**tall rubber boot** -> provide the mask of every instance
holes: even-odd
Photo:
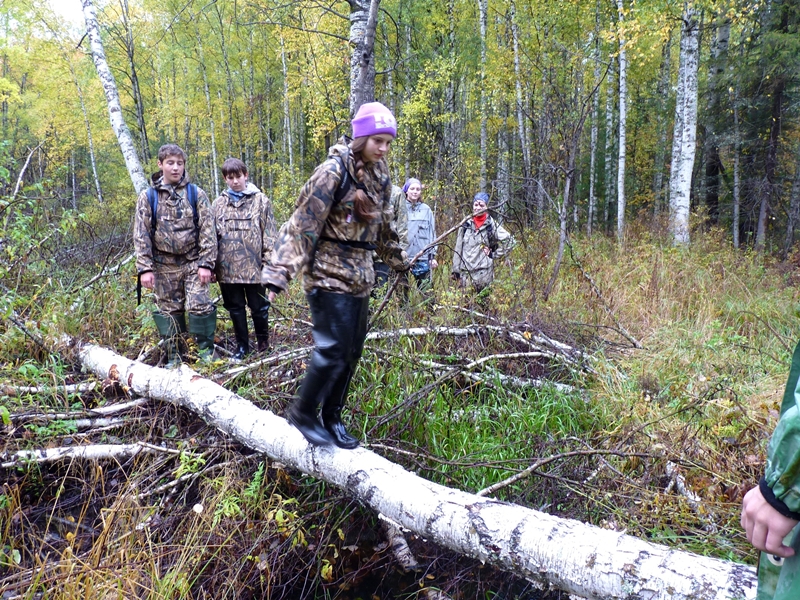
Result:
[[[230,315],[236,340],[237,348],[231,359],[238,361],[244,358],[250,352],[248,331],[247,314],[244,308],[239,310],[230,311]]]
[[[252,317],[257,343],[258,353],[267,352],[269,349],[269,342],[268,319],[270,304],[268,303],[257,311],[252,312]]]
[[[287,420],[301,432],[308,442],[314,445],[325,446],[333,444],[334,440],[325,428],[321,424],[317,418],[317,410],[319,403],[316,398],[300,395],[298,395],[293,404],[287,411]],[[307,373],[304,382],[309,378]]]
[[[353,373],[361,356],[366,335],[369,300],[345,295],[330,295],[324,305],[325,319],[332,324],[331,331],[342,349],[343,368],[331,373],[332,383],[327,395],[323,398],[321,416],[323,425],[333,439],[336,445],[344,449],[353,449],[359,445],[359,440],[348,433],[341,419],[341,414],[344,407]]]
[[[166,368],[172,368],[177,367],[181,362],[178,345],[178,335],[185,330],[185,320],[183,312],[177,315],[166,315],[162,313],[153,313],[153,319],[162,338],[167,355],[167,359]]]
[[[214,338],[217,314],[216,306],[211,313],[204,315],[196,315],[189,313],[188,318],[188,332],[195,337],[198,347],[198,353],[201,360],[205,361],[212,360],[214,356]]]
[[[359,446],[359,440],[348,433],[341,419],[341,415],[353,373],[353,369],[349,366],[346,371],[334,385],[331,391],[330,398],[324,403],[321,413],[321,417],[324,428],[330,433],[334,443],[339,447],[345,449],[353,449]]]

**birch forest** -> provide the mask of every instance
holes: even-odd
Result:
[[[797,336],[800,260],[800,0],[160,0],[81,0],[69,15],[45,2],[3,0],[0,4],[0,461],[0,597],[10,598],[277,599],[755,599],[757,555],[738,524],[742,497],[764,474],[766,446],[775,426]],[[370,304],[370,329],[343,418],[362,446],[355,450],[313,447],[284,419],[313,349],[308,303],[298,282],[271,305],[269,350],[231,361],[237,343],[216,283],[210,287],[219,307],[214,361],[198,361],[193,339],[181,340],[185,364],[170,370],[153,320],[154,296],[138,288],[133,255],[133,207],[156,167],[158,147],[177,142],[187,153],[190,178],[213,200],[227,187],[220,168],[229,156],[245,161],[251,181],[271,199],[278,228],[292,213],[300,188],[349,126],[357,107],[374,100],[389,106],[399,124],[389,157],[392,184],[421,179],[423,200],[435,214],[438,249],[431,293],[378,290]],[[475,193],[489,193],[491,215],[515,238],[512,251],[494,262],[495,282],[478,294],[450,279],[457,230],[469,218]]]

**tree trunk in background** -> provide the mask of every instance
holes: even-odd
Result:
[[[444,151],[444,159],[435,161],[435,170],[438,174],[440,169],[444,171],[447,185],[452,183],[452,176],[456,159],[458,146],[456,122],[456,103],[455,72],[451,70],[445,90],[444,107],[444,130],[442,142]],[[455,36],[455,0],[448,0],[447,10],[448,26],[448,57],[452,63],[456,63]]]
[[[755,600],[757,580],[754,568],[660,546],[623,534],[430,482],[362,447],[354,450],[311,447],[297,430],[283,419],[187,369],[164,370],[137,363],[98,346],[86,345],[79,348],[81,363],[100,378],[123,382],[134,394],[183,406],[247,447],[342,489],[355,500],[422,537],[454,551],[492,565],[546,587],[551,586],[582,598],[646,598],[650,600],[707,600]]]
[[[511,197],[511,171],[510,148],[509,139],[510,133],[507,128],[498,128],[497,139],[497,172],[496,201],[505,211]],[[505,122],[509,121],[509,106],[504,102],[502,109],[503,119]]]
[[[118,91],[115,80],[107,62],[101,38],[95,9],[91,0],[82,0],[83,13],[91,46],[91,51],[94,63],[105,94],[112,128],[117,138],[128,171],[137,194],[144,190],[149,186],[137,154],[135,144],[124,121]]]
[[[626,198],[625,193],[626,134],[627,116],[627,56],[625,34],[623,29],[624,19],[624,0],[617,0],[617,7],[619,18],[619,127],[618,154],[617,183],[617,238],[620,243],[624,240]]]
[[[145,119],[145,112],[141,90],[135,65],[135,43],[132,30],[130,24],[128,2],[127,0],[120,0],[124,30],[123,45],[129,62],[131,87],[139,130],[142,161],[146,164],[150,163],[151,157]]]
[[[784,243],[783,253],[783,258],[786,259],[794,242],[794,235],[795,229],[800,218],[800,144],[798,144],[796,149],[795,170],[794,178],[791,192],[786,235]]]
[[[772,102],[770,134],[765,167],[764,188],[761,192],[761,200],[755,246],[755,250],[764,251],[766,236],[766,230],[769,208],[778,204],[780,186],[776,173],[778,162],[779,139],[782,123],[782,103],[786,80],[782,77],[778,77],[772,88]]]
[[[671,45],[672,32],[670,31],[668,38],[665,42],[662,52],[662,59],[659,80],[657,85],[658,109],[656,118],[658,141],[655,151],[653,187],[654,205],[654,215],[659,216],[664,200],[664,170],[666,162],[667,136],[667,122],[666,118],[670,85]]]
[[[615,189],[616,175],[614,168],[616,164],[613,157],[614,147],[614,143],[616,136],[614,117],[614,88],[613,84],[615,71],[613,57],[609,57],[610,66],[608,71],[606,91],[606,111],[605,126],[606,132],[604,152],[604,176],[605,190],[603,224],[603,230],[608,231],[610,220],[610,208]]]
[[[601,77],[600,50],[600,23],[601,9],[599,0],[597,0],[595,8],[595,21],[593,57],[594,65],[593,83],[595,87],[593,93],[591,119],[590,152],[589,189],[587,223],[587,235],[592,236],[597,203],[596,192],[596,172],[598,145],[598,134],[599,104]]]
[[[375,101],[375,68],[374,43],[378,12],[380,0],[350,0],[351,9],[350,18],[350,43],[353,49],[351,57],[351,90],[350,101],[351,119],[362,104]]]
[[[480,37],[480,67],[479,78],[480,94],[479,98],[480,126],[480,171],[479,190],[485,193],[487,185],[487,162],[488,144],[487,121],[486,84],[486,73],[487,51],[486,37],[487,27],[487,6],[488,0],[478,0],[479,27]]]
[[[733,244],[735,248],[740,248],[740,243],[739,229],[740,227],[740,192],[741,188],[740,181],[740,160],[741,146],[739,124],[738,95],[734,95],[733,104],[734,128],[734,147],[733,152],[734,156],[733,177],[734,181],[733,186]]]
[[[512,1],[509,8],[511,24],[514,60],[516,107],[517,127],[522,159],[523,190],[525,207],[529,208],[533,198],[531,187],[531,154],[528,139],[524,106],[519,44],[519,29],[516,14],[516,3]]]
[[[236,109],[235,95],[232,75],[230,67],[227,44],[225,34],[225,23],[220,8],[220,3],[214,2],[212,5],[215,11],[220,31],[220,47],[223,57],[224,66],[226,75],[227,107],[228,109],[226,117],[227,123],[227,149],[226,156],[232,156],[235,154],[241,155],[242,148],[234,148],[233,136],[234,126],[234,113]]]
[[[84,124],[86,129],[90,160],[97,197],[100,203],[104,202],[98,173],[96,164],[96,160],[90,120],[89,120],[81,87],[74,69],[68,57],[65,57],[68,63],[77,91],[84,120]]]
[[[291,123],[291,118],[289,98],[289,92],[288,71],[283,37],[281,35],[280,40],[283,79],[284,97],[284,101],[283,105],[284,113],[284,130],[282,138],[284,145],[283,151],[285,156],[288,156],[288,160],[291,182],[293,186],[295,182],[294,157],[294,153]]]
[[[196,36],[198,56],[203,82],[203,88],[206,101],[207,114],[209,121],[209,127],[211,142],[211,162],[210,169],[212,170],[214,187],[214,198],[220,195],[219,182],[215,125],[215,121],[211,99],[203,47],[201,37],[198,31]]]
[[[705,153],[705,198],[708,211],[708,217],[710,225],[716,225],[719,220],[719,199],[720,177],[722,170],[722,164],[719,149],[719,142],[716,130],[720,113],[721,85],[720,78],[723,73],[727,55],[730,33],[730,20],[723,17],[722,22],[717,25],[713,40],[708,68],[708,105],[706,122]]]
[[[677,93],[670,182],[670,229],[674,245],[688,244],[690,240],[689,218],[692,177],[696,148],[698,84],[697,78],[699,53],[699,29],[694,8],[685,3],[682,23],[680,49],[680,62]]]

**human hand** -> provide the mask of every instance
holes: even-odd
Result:
[[[783,557],[789,557],[795,554],[794,549],[783,544],[784,539],[799,522],[783,515],[767,502],[758,486],[747,492],[743,500],[741,518],[741,524],[745,531],[748,541],[756,548],[771,554]]]
[[[269,291],[268,294],[268,300],[270,303],[274,302],[275,298],[277,297],[277,293],[274,291]]]
[[[430,268],[433,269],[437,268],[438,267],[438,263],[435,258],[431,258],[429,262]]]
[[[203,267],[198,267],[198,276],[201,284],[206,284],[211,283],[212,279],[212,272],[210,269]]]
[[[490,248],[487,246],[483,246],[482,251],[483,249],[483,253],[487,256],[490,256],[492,252]]]
[[[151,272],[142,273],[140,276],[140,281],[143,288],[149,289],[153,289],[155,282],[155,276],[154,272],[150,271]]]

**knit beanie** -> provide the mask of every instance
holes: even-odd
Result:
[[[488,193],[483,192],[479,192],[475,194],[473,198],[473,202],[476,201],[481,201],[488,205],[489,201],[490,198]]]
[[[402,188],[403,192],[407,193],[411,185],[416,184],[420,186],[421,188],[421,183],[419,179],[413,178],[408,178]]]
[[[361,105],[352,121],[353,133],[353,138],[382,134],[388,134],[396,138],[397,128],[396,119],[389,109],[379,102],[371,102]]]

